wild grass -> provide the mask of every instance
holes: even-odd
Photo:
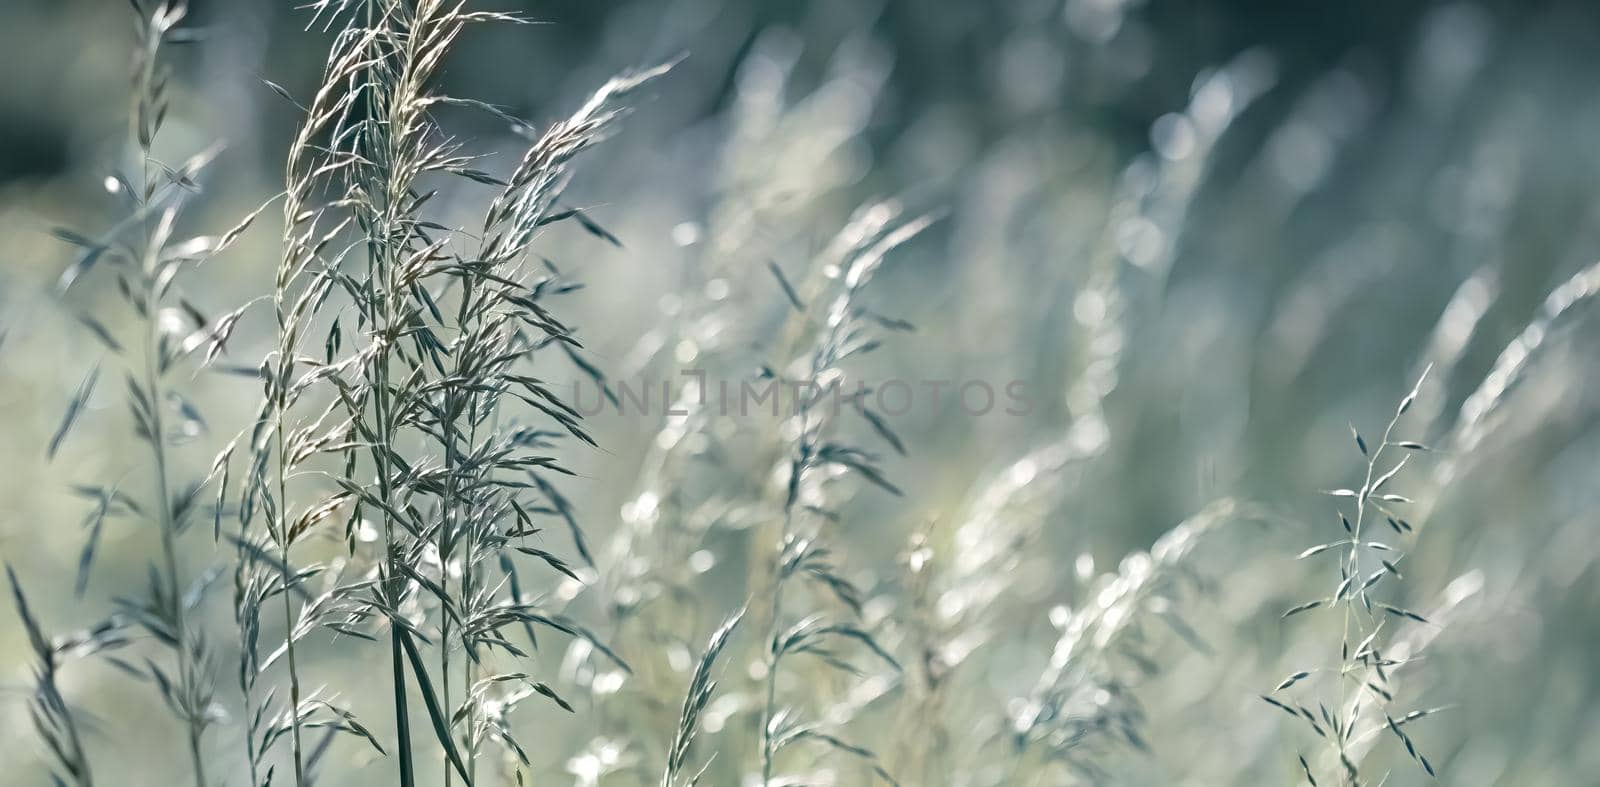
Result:
[[[130,168],[105,178],[120,211],[107,227],[58,230],[77,258],[58,279],[63,301],[105,357],[77,359],[40,448],[84,510],[75,596],[115,598],[82,632],[51,636],[64,612],[9,543],[10,582],[30,668],[25,703],[43,767],[61,784],[176,777],[196,784],[693,785],[998,785],[1223,783],[1406,784],[1456,778],[1473,765],[1469,727],[1442,708],[1477,629],[1463,601],[1497,562],[1455,529],[1477,501],[1472,484],[1551,425],[1583,422],[1583,397],[1559,397],[1540,358],[1562,351],[1599,282],[1592,264],[1563,280],[1530,316],[1503,302],[1494,265],[1469,266],[1418,342],[1369,362],[1325,399],[1316,362],[1352,329],[1331,317],[1378,275],[1328,263],[1276,290],[1211,260],[1240,225],[1287,237],[1292,225],[1255,179],[1277,165],[1250,152],[1259,113],[1303,147],[1316,107],[1280,110],[1274,61],[1253,50],[1201,74],[1137,155],[1093,125],[1063,127],[1016,107],[985,119],[1006,136],[954,163],[928,154],[967,144],[936,111],[879,161],[878,122],[903,110],[887,56],[863,39],[815,63],[794,34],[772,30],[743,42],[716,123],[681,140],[648,138],[650,101],[687,77],[675,60],[592,83],[548,125],[468,95],[450,70],[489,31],[531,20],[450,0],[318,0],[297,18],[328,49],[310,91],[266,82],[263,96],[296,119],[272,199],[220,234],[186,237],[224,161],[215,147],[168,165],[168,149],[196,136],[168,50],[196,39],[182,2],[137,0]],[[570,187],[592,162],[602,174],[687,146],[708,163],[659,239]],[[924,365],[993,383],[1024,376],[1039,410],[1004,422],[962,420],[957,404],[894,415],[881,404],[883,381],[921,374]],[[1379,432],[1353,430],[1359,464],[1333,463],[1326,410],[1362,414],[1381,371],[1401,364],[1418,380]],[[1307,532],[1292,501],[1351,472],[1333,537],[1285,555],[1283,542]],[[271,280],[213,318],[203,276],[263,248]],[[93,695],[104,673],[149,683],[175,724],[147,725],[162,751],[133,750],[152,703],[129,709]],[[141,455],[133,467],[90,482],[65,465],[76,452],[107,447],[130,423]],[[1073,109],[1099,108],[1111,43],[1087,43],[1061,88],[1094,87]],[[213,429],[198,403],[215,378],[250,395]],[[151,564],[146,585],[107,581],[106,558]],[[102,407],[111,381],[124,375],[130,421]],[[519,141],[508,159],[475,130],[490,126]],[[87,284],[115,293],[114,315],[81,294]],[[654,195],[604,194],[643,214]],[[906,160],[933,173],[934,187],[900,174]],[[589,254],[641,264],[614,276]],[[1317,572],[1311,597],[1287,564]],[[1281,674],[1260,710],[1260,673]],[[1236,333],[1259,317],[1259,346]],[[1246,319],[1216,303],[1258,305]],[[1542,402],[1515,395],[1536,378]]]
[[[826,486],[842,475],[856,476],[895,495],[901,494],[879,468],[876,453],[833,437],[835,418],[845,406],[859,414],[887,445],[903,453],[903,443],[866,404],[869,389],[845,390],[842,364],[853,356],[870,352],[882,343],[876,333],[899,322],[879,317],[860,301],[888,253],[926,229],[930,217],[901,218],[898,204],[880,203],[862,207],[824,252],[823,280],[812,299],[817,305],[816,325],[799,331],[799,353],[776,377],[797,392],[793,425],[794,439],[787,445],[775,564],[766,594],[770,601],[760,729],[761,784],[804,782],[813,777],[781,775],[777,770],[781,752],[794,745],[815,744],[870,761],[875,775],[897,785],[874,752],[847,741],[831,728],[805,717],[805,709],[782,701],[779,687],[789,660],[808,655],[848,674],[867,674],[849,660],[844,649],[859,647],[898,672],[901,667],[871,632],[849,618],[841,619],[823,610],[805,613],[791,624],[785,598],[798,580],[820,589],[855,617],[861,616],[862,591],[846,577],[834,550],[828,547],[828,529],[842,524]],[[776,267],[772,268],[781,290],[795,311],[805,315],[809,308]]]
[[[235,312],[211,320],[181,289],[181,274],[212,259],[238,240],[256,214],[222,235],[175,239],[180,211],[199,189],[197,179],[218,150],[201,151],[174,167],[160,160],[153,149],[169,111],[169,72],[162,59],[165,46],[186,40],[180,27],[187,11],[182,3],[163,3],[150,7],[135,3],[137,41],[133,73],[132,135],[135,160],[133,175],[117,172],[106,177],[106,189],[123,201],[128,213],[112,227],[93,238],[71,230],[58,230],[56,235],[82,249],[76,263],[61,275],[58,286],[63,290],[99,269],[113,278],[124,306],[137,316],[135,337],[121,338],[95,317],[79,317],[110,353],[125,363],[127,399],[134,433],[148,448],[150,494],[141,498],[121,491],[121,479],[104,486],[80,486],[83,493],[98,500],[79,564],[78,592],[86,588],[105,520],[113,515],[147,522],[159,537],[159,561],[151,566],[144,597],[119,597],[113,626],[100,629],[101,636],[123,626],[140,629],[171,654],[166,667],[149,658],[117,662],[126,672],[156,688],[165,705],[184,727],[192,779],[198,785],[208,784],[204,735],[219,717],[212,678],[215,654],[206,633],[191,623],[216,571],[188,571],[181,561],[178,542],[201,515],[201,482],[177,483],[172,462],[173,449],[206,433],[206,421],[173,379],[181,367],[215,361],[239,316]],[[71,401],[46,453],[53,457],[81,414],[100,372],[97,365]],[[87,781],[86,764],[68,769]],[[69,736],[76,758],[82,758],[75,734]]]
[[[670,748],[661,783],[662,787],[692,786],[698,784],[710,762],[691,774],[687,774],[689,749],[699,730],[699,721],[718,685],[713,675],[718,660],[745,611],[740,609],[713,632],[693,672],[680,714],[679,723]]]
[[[1410,393],[1402,399],[1377,442],[1370,444],[1353,425],[1352,438],[1366,465],[1360,486],[1330,491],[1335,498],[1354,500],[1354,516],[1338,515],[1344,538],[1308,547],[1297,556],[1303,560],[1338,556],[1339,579],[1329,596],[1297,604],[1282,615],[1285,619],[1321,609],[1341,611],[1340,657],[1335,667],[1299,670],[1282,680],[1263,700],[1291,716],[1328,744],[1328,765],[1313,766],[1303,754],[1299,759],[1306,781],[1317,786],[1319,772],[1326,783],[1361,785],[1363,744],[1384,731],[1392,732],[1427,775],[1435,776],[1434,768],[1404,727],[1432,712],[1428,710],[1395,711],[1395,690],[1391,675],[1419,658],[1403,649],[1399,655],[1391,646],[1390,628],[1405,622],[1430,625],[1427,617],[1407,608],[1381,600],[1383,592],[1404,578],[1400,567],[1407,554],[1398,547],[1373,535],[1381,516],[1395,536],[1402,538],[1415,530],[1399,508],[1413,500],[1397,491],[1393,482],[1415,453],[1429,450],[1423,443],[1397,437],[1394,430],[1416,401],[1427,376],[1426,370]],[[1318,702],[1315,712],[1304,702],[1278,697],[1318,674],[1331,676],[1338,693]],[[1399,452],[1398,461],[1383,461]]]
[[[430,83],[447,50],[468,25],[520,19],[438,2],[320,5],[318,19],[343,26],[289,156],[284,251],[274,296],[280,346],[265,362],[267,394],[252,442],[251,477],[241,509],[265,511],[283,591],[291,587],[290,546],[320,524],[348,508],[346,539],[354,550],[366,515],[376,519],[381,553],[364,579],[335,587],[322,614],[341,633],[375,622],[388,629],[399,783],[414,784],[417,768],[411,729],[413,682],[445,764],[445,780],[475,781],[482,745],[491,739],[530,764],[504,717],[519,700],[537,693],[570,710],[555,690],[520,671],[489,671],[491,651],[529,658],[508,632],[542,626],[593,639],[580,624],[536,606],[521,588],[513,555],[532,556],[561,574],[576,577],[563,559],[526,541],[538,531],[529,512],[550,510],[527,500],[528,490],[552,492],[546,475],[568,473],[552,456],[537,453],[563,434],[592,444],[574,409],[521,367],[538,351],[578,342],[544,304],[568,286],[552,265],[529,271],[523,260],[539,228],[582,213],[556,210],[571,159],[605,136],[620,113],[619,100],[666,68],[612,79],[572,117],[540,135],[504,180],[471,167],[478,157],[444,134],[431,115],[435,106],[469,106],[509,119],[488,105],[435,93]],[[498,188],[475,232],[453,231],[427,219],[428,178],[449,174]],[[285,642],[292,711],[288,722],[297,782],[305,777],[300,729],[315,709],[302,705],[293,634]],[[324,476],[333,488],[290,520],[288,484],[305,476]],[[335,290],[350,301],[327,325],[323,357],[307,357],[301,347]],[[321,390],[330,403],[303,425],[291,424],[291,411]],[[523,405],[555,428],[540,428],[502,404]],[[286,630],[296,632],[288,592],[281,592]],[[316,470],[315,459],[339,457],[339,471]],[[437,669],[427,666],[422,645],[437,649]],[[573,528],[576,550],[587,560],[581,533]],[[364,273],[346,273],[352,260],[364,261]]]

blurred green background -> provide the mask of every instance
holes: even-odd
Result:
[[[1590,2],[1409,3],[1143,2],[1116,0],[923,0],[503,2],[542,24],[483,27],[464,36],[442,74],[441,90],[490,102],[539,125],[562,117],[616,70],[690,55],[642,95],[620,135],[584,161],[570,197],[625,242],[613,249],[570,227],[553,228],[539,249],[589,285],[563,304],[602,367],[623,379],[671,367],[650,340],[673,336],[680,303],[719,276],[752,283],[735,296],[776,300],[766,261],[798,271],[862,200],[891,195],[943,219],[895,257],[873,296],[885,311],[919,325],[871,359],[879,378],[1028,380],[1040,405],[1028,417],[970,416],[947,404],[894,419],[911,455],[886,464],[905,499],[862,495],[847,540],[862,571],[890,576],[910,532],[960,517],[982,483],[1034,448],[1065,438],[1091,449],[1041,513],[1043,573],[1017,573],[1015,616],[989,622],[992,645],[968,700],[998,713],[1019,669],[1038,671],[1053,638],[1043,611],[1073,596],[1079,555],[1107,569],[1219,496],[1254,501],[1272,512],[1267,525],[1240,525],[1210,545],[1198,570],[1207,583],[1185,618],[1210,646],[1159,645],[1166,668],[1142,686],[1152,754],[1113,760],[1114,783],[1160,785],[1283,784],[1298,778],[1293,751],[1310,746],[1254,697],[1327,642],[1278,620],[1279,611],[1329,583],[1292,559],[1302,547],[1338,536],[1325,489],[1360,483],[1348,423],[1375,433],[1426,362],[1437,366],[1408,436],[1444,445],[1475,431],[1470,398],[1555,288],[1600,254],[1594,185],[1600,177],[1600,14]],[[1600,364],[1593,308],[1581,302],[1554,320],[1467,452],[1428,459],[1455,468],[1448,480],[1416,473],[1434,497],[1405,584],[1420,609],[1460,596],[1407,691],[1423,705],[1452,706],[1415,733],[1449,785],[1586,785],[1600,766],[1600,537]],[[103,228],[117,214],[101,182],[126,156],[131,21],[125,4],[100,0],[7,0],[0,9],[0,328],[0,548],[55,629],[81,625],[143,576],[152,536],[130,521],[109,529],[96,577],[82,600],[70,593],[87,503],[70,484],[117,477],[143,461],[112,385],[91,401],[90,419],[51,462],[43,452],[71,392],[103,351],[74,314],[126,325],[105,282],[54,291],[72,252],[49,228]],[[192,4],[203,40],[174,51],[177,99],[163,146],[178,155],[227,142],[186,222],[216,232],[277,191],[296,114],[262,79],[302,97],[314,89],[329,38],[287,2],[211,0]],[[68,689],[96,717],[95,762],[127,763],[125,784],[167,784],[176,725],[127,716],[148,690],[107,670],[82,669]],[[660,421],[598,415],[599,452],[574,452],[571,494],[596,544],[621,527]],[[46,784],[22,705],[28,652],[15,618],[0,614],[0,783]],[[221,312],[269,290],[277,232],[267,226],[190,280],[208,308]],[[237,379],[202,375],[194,381],[213,433],[184,454],[196,472],[249,416],[257,391]],[[528,710],[549,783],[571,783],[567,758],[607,730],[601,712],[569,717]],[[442,122],[508,167],[521,143],[492,117],[447,109]],[[320,655],[324,680],[359,698],[363,651],[345,644]],[[389,766],[341,743],[338,783],[386,784]],[[739,604],[743,582],[712,575],[706,621]],[[265,321],[247,324],[232,350],[247,360],[265,348]],[[1427,783],[1400,754],[1388,785]],[[207,538],[189,539],[195,567],[211,560]],[[482,198],[457,185],[446,210]],[[211,736],[221,758],[233,733],[227,725]],[[683,637],[697,651],[705,622]],[[226,604],[214,616],[226,642]]]

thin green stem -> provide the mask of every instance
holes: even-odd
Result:
[[[292,749],[296,787],[304,785],[304,770],[299,711],[301,700],[301,693],[295,643],[296,628],[292,612],[290,585],[292,579],[289,558],[290,547],[286,519],[288,500],[286,493],[286,464],[288,459],[285,453],[284,423],[286,404],[285,400],[288,371],[284,354],[280,349],[277,408],[275,434],[278,458],[277,477],[278,496],[276,534],[282,553],[279,567],[282,586],[281,601],[285,631],[285,651],[290,688],[291,715],[290,720]],[[280,315],[280,333],[284,330]]]
[[[393,502],[388,451],[395,445],[395,438],[388,367],[394,323],[392,282],[391,233],[395,223],[391,214],[399,197],[391,181],[397,156],[393,146],[396,135],[393,129],[386,130],[388,144],[380,147],[373,138],[377,131],[370,129],[361,133],[366,156],[387,175],[377,179],[384,186],[370,195],[376,202],[367,230],[368,278],[376,284],[372,326],[379,344],[368,363],[373,386],[372,414],[375,420],[375,442],[371,449],[380,497],[385,506],[381,513],[385,552],[381,594],[392,614],[398,615],[406,580],[399,569],[400,560],[394,522],[389,512]],[[414,787],[415,779],[406,686],[406,664],[398,621],[391,620],[391,665],[393,680],[393,700],[401,787]],[[367,89],[364,100],[369,121],[381,123],[389,121],[395,107],[381,106],[374,92]],[[389,42],[380,40],[373,43],[379,47],[372,68],[380,68],[400,53],[382,50]],[[368,29],[379,23],[379,11],[371,1],[364,7]]]
[[[450,542],[452,538],[453,502],[456,477],[454,441],[449,417],[451,394],[446,393],[445,423],[440,426],[445,442],[445,460],[446,474],[444,495],[441,504],[441,521],[437,541],[437,548],[440,567],[440,586],[448,597],[449,584]],[[451,708],[451,696],[450,613],[448,609],[440,607],[440,637],[439,644],[441,675],[441,691],[443,707],[447,709]],[[444,786],[450,787],[454,778],[447,753],[440,753],[444,761]],[[464,598],[467,589],[462,582],[462,594]],[[470,684],[463,689],[470,691]],[[471,560],[470,553],[466,559]]]
[[[404,787],[414,787],[414,763],[411,749],[406,689],[406,670],[398,621],[391,621],[391,651],[397,743],[400,759],[400,784]],[[393,502],[387,455],[388,447],[393,445],[393,431],[389,404],[388,354],[385,350],[374,362],[376,367],[374,409],[377,422],[377,443],[373,448],[381,500],[387,505]],[[400,561],[392,519],[386,509],[382,515],[386,551],[384,577],[386,603],[397,615],[402,599],[405,581],[398,568]],[[385,313],[381,341],[387,341],[387,296],[380,293]]]
[[[776,712],[776,696],[777,674],[780,658],[777,647],[777,641],[782,605],[783,578],[780,573],[775,579],[771,611],[771,624],[769,633],[768,660],[766,673],[765,698],[761,720],[761,742],[762,786],[766,787],[770,784],[774,762],[773,738],[771,729]]]
[[[170,499],[168,465],[165,447],[165,433],[161,410],[164,399],[157,357],[159,350],[159,325],[157,318],[160,305],[156,283],[152,280],[147,291],[145,305],[148,328],[145,351],[145,385],[150,403],[150,438],[155,466],[156,502],[170,616],[174,631],[180,695],[185,703],[195,696],[194,685],[195,672],[191,664],[187,632],[187,615],[181,587],[176,542],[176,527]],[[185,708],[191,763],[197,787],[206,787],[207,783],[199,745],[203,730],[195,708]]]
[[[761,720],[760,738],[761,742],[762,787],[767,787],[771,782],[775,756],[772,726],[776,715],[776,693],[779,663],[781,659],[778,644],[781,623],[783,595],[786,577],[784,565],[792,520],[792,514],[786,509],[779,537],[779,548],[774,565],[772,600],[769,616],[768,635],[768,656],[765,680],[765,698]]]
[[[175,643],[180,701],[188,734],[191,765],[197,787],[206,787],[204,764],[200,752],[200,740],[203,730],[196,708],[185,707],[196,695],[194,684],[195,672],[190,663],[186,610],[181,586],[176,541],[177,524],[173,515],[162,409],[165,399],[162,386],[160,329],[161,287],[158,264],[159,250],[153,248],[146,214],[141,214],[140,226],[145,257],[142,267],[145,277],[143,312],[145,323],[143,355],[144,385],[149,413],[148,436],[154,459],[155,504],[165,573],[166,593]],[[147,101],[153,80],[155,58],[160,39],[156,34],[148,43],[140,74],[140,103]],[[153,191],[149,148],[140,141],[142,195],[147,199]]]

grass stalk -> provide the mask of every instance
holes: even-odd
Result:
[[[143,307],[139,310],[145,322],[143,337],[143,392],[148,405],[145,410],[153,466],[154,500],[164,572],[166,611],[172,630],[178,676],[178,689],[187,739],[192,774],[197,787],[208,787],[201,750],[204,722],[200,715],[204,709],[188,706],[188,701],[196,696],[197,666],[191,663],[188,614],[177,547],[179,526],[173,511],[167,449],[167,435],[163,413],[168,399],[162,370],[164,347],[159,319],[162,312],[161,243],[155,240],[150,227],[151,212],[145,211],[138,217],[143,249]],[[148,21],[144,34],[146,48],[141,57],[136,97],[135,140],[140,156],[140,187],[147,200],[161,187],[151,176],[152,142],[157,128],[144,120],[160,110],[155,78],[158,50],[166,32],[182,18],[182,6],[169,8],[163,4]],[[162,222],[171,222],[172,212],[163,215]]]
[[[155,406],[150,407],[151,444],[156,490],[156,506],[165,574],[166,595],[170,603],[168,613],[173,624],[181,697],[194,697],[195,665],[191,664],[188,627],[188,613],[182,588],[177,543],[177,524],[174,518],[169,493],[168,462],[165,447],[165,434],[160,402],[166,401],[156,360],[159,345],[157,324],[153,318],[149,320],[145,350],[145,389]],[[185,721],[192,773],[197,787],[207,787],[201,744],[203,724],[191,707]],[[160,303],[153,284],[146,301],[147,315],[159,314]]]

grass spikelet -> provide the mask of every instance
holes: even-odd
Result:
[[[661,787],[695,787],[704,773],[704,768],[683,780],[690,749],[699,731],[700,717],[718,686],[713,671],[717,661],[732,634],[746,612],[741,609],[728,618],[714,631],[691,676],[661,781]]]

